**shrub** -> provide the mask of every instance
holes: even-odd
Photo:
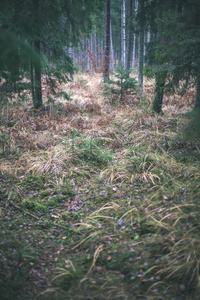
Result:
[[[117,94],[119,97],[119,101],[123,101],[125,98],[127,94],[135,94],[136,92],[137,86],[137,82],[135,78],[131,77],[130,76],[130,75],[132,71],[131,69],[127,69],[122,66],[118,66],[112,74],[114,78],[115,79],[110,79],[104,84],[104,88],[105,94],[111,94],[109,95]]]

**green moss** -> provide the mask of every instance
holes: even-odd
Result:
[[[68,188],[63,188],[62,190],[62,194],[69,197],[74,197],[75,196],[75,192],[74,192],[72,187],[66,187]]]
[[[44,205],[40,203],[37,203],[36,201],[35,206],[35,210],[41,212],[47,212],[48,210],[48,208]]]
[[[19,184],[24,187],[28,189],[29,191],[30,189],[39,190],[44,189],[44,187],[47,182],[47,177],[43,175],[42,176],[38,175],[28,174]]]
[[[69,211],[65,211],[61,213],[62,218],[65,220],[67,220],[69,218],[70,214],[70,212]]]
[[[24,206],[29,209],[32,210],[34,210],[35,206],[35,202],[29,199],[26,199],[22,201],[23,206]]]
[[[31,210],[35,211],[44,212],[48,211],[47,205],[46,207],[45,205],[40,203],[33,199],[26,199],[22,201],[23,206]]]
[[[52,193],[52,190],[48,189],[40,191],[40,193],[39,193],[42,198],[44,198],[48,196]]]

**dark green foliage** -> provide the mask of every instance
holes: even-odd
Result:
[[[32,50],[30,46],[23,42],[22,40],[18,39],[16,35],[7,30],[0,33],[0,77],[5,79],[9,83],[15,82],[21,78],[25,74],[24,72],[29,70],[29,61],[30,59],[36,63],[37,63],[39,58],[37,54]]]
[[[119,97],[119,101],[121,101],[125,100],[126,95],[129,94],[135,94],[137,89],[137,82],[135,78],[130,76],[132,71],[131,69],[127,69],[122,66],[118,66],[112,74],[113,79],[109,79],[104,85],[104,87],[105,93],[110,94],[117,94]]]
[[[151,15],[149,18],[150,25],[152,29],[152,38],[147,49],[147,64],[148,74],[153,73],[155,74],[159,70],[167,72],[171,87],[175,88],[179,87],[179,81],[181,80],[186,83],[182,85],[184,91],[192,80],[193,86],[197,86],[197,94],[194,109],[200,107],[200,99],[199,76],[200,60],[199,55],[200,43],[199,39],[200,25],[199,17],[200,9],[200,2],[197,0],[192,1],[188,0],[181,2],[179,0],[166,2],[162,0],[158,1],[151,1],[149,8]]]
[[[78,45],[82,33],[88,33],[91,29],[92,25],[91,14],[95,6],[95,1],[91,2],[87,0],[74,2],[72,1],[54,0],[50,2],[38,0],[24,0],[19,3],[13,0],[9,1],[1,1],[0,26],[0,78],[13,85],[13,91],[17,92],[17,85],[23,77],[28,77],[31,82],[31,88],[33,104],[34,108],[38,108],[43,106],[42,93],[42,75],[46,75],[47,79],[47,83],[51,88],[51,93],[55,95],[56,91],[55,86],[58,82],[68,81],[70,77],[66,74],[73,74],[73,69],[72,60],[69,58],[68,47]],[[66,101],[70,98],[65,94]]]
[[[108,165],[112,160],[112,154],[107,150],[98,143],[98,139],[90,139],[86,138],[77,143],[77,150],[73,153],[78,156],[79,159],[85,163],[86,162],[94,166],[104,167]]]
[[[22,240],[20,236],[14,236],[8,229],[2,228],[0,235],[0,243],[1,247],[0,258],[0,296],[2,300],[19,299],[23,291],[24,285],[28,283],[31,278],[31,270],[36,260],[35,254],[28,243],[24,240]]]
[[[0,134],[0,156],[2,156],[7,155],[10,151],[10,146],[11,140],[9,135],[4,133]]]
[[[200,110],[193,110],[189,115],[189,121],[187,125],[184,129],[179,135],[179,136],[181,139],[185,139],[191,141],[192,141],[196,139],[200,138]]]

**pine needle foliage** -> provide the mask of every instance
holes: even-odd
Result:
[[[117,94],[119,98],[118,101],[122,102],[123,101],[124,101],[128,93],[129,94],[135,94],[137,90],[137,82],[135,78],[131,77],[132,69],[128,69],[122,66],[117,66],[115,70],[112,74],[112,79],[107,80],[105,84],[104,83],[104,88],[105,94],[111,95],[116,94]]]

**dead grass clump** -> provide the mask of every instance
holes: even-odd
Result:
[[[66,153],[66,150],[64,146],[60,145],[53,147],[45,151],[35,152],[27,152],[23,154],[18,163],[19,167],[18,166],[18,170],[22,170],[23,169],[26,173],[30,173],[42,175],[42,174],[51,175],[61,175],[68,170],[70,163],[72,159],[72,154],[68,153]]]
[[[135,116],[134,121],[133,119],[134,124],[130,127],[129,126],[130,130],[129,128],[129,133],[133,133],[136,129],[141,129],[147,126],[148,126],[148,127],[152,125],[152,118],[149,114],[145,113],[142,114],[138,116]]]
[[[34,135],[28,132],[17,132],[19,133],[15,134],[15,141],[16,147],[20,148],[21,149],[38,150],[39,150],[38,146],[35,140]]]
[[[92,128],[87,130],[84,132],[88,138],[102,138],[103,140],[107,140],[111,141],[112,139],[110,137],[110,133],[106,131],[101,129],[101,127],[94,126],[96,127],[92,127]]]
[[[157,209],[150,204],[146,209],[148,212],[148,219],[147,224],[150,226],[154,225],[157,230],[157,236],[153,239],[147,239],[147,245],[149,248],[149,253],[156,261],[155,272],[155,276],[161,276],[163,281],[167,283],[175,282],[183,286],[185,291],[188,290],[196,292],[194,293],[199,293],[200,287],[200,278],[199,274],[200,262],[200,257],[199,252],[200,242],[197,236],[199,228],[198,224],[199,214],[199,207],[195,204],[180,204],[174,205],[173,202],[169,205],[165,205],[164,200]]]
[[[0,121],[0,125],[2,126],[6,126],[10,127],[14,126],[19,122],[21,121],[21,116],[22,118],[20,111],[21,113],[21,110],[15,109],[11,107],[6,106],[1,109]]]
[[[69,88],[74,91],[79,90],[86,90],[88,89],[87,82],[86,84],[85,80],[79,80],[81,81],[71,83],[69,84]]]
[[[68,124],[69,127],[76,128],[82,130],[89,127],[90,129],[91,127],[91,126],[83,117],[79,116],[74,116],[70,121]]]
[[[21,150],[38,150],[40,149],[44,150],[53,145],[54,145],[55,141],[54,135],[50,133],[52,132],[46,131],[39,131],[38,133],[32,132],[22,131],[18,131],[14,128],[11,132],[10,136],[12,137],[13,144],[12,148],[16,150],[17,148]]]
[[[1,162],[0,163],[0,174],[2,175],[6,174],[9,175],[13,175],[15,174],[15,170],[14,166],[9,162],[3,161]]]
[[[110,143],[109,147],[113,150],[115,150],[123,148],[124,145],[122,140],[116,139],[115,139]]]
[[[70,114],[74,115],[74,114],[82,112],[81,111],[81,110],[77,108],[74,104],[70,103],[66,103],[62,108],[62,111],[64,115],[68,115]]]
[[[91,113],[98,115],[101,115],[101,106],[98,104],[94,102],[92,103],[86,103],[85,108],[86,112]]]
[[[99,126],[109,126],[113,118],[111,116],[103,115],[103,116],[99,118],[96,122],[96,125]]]

